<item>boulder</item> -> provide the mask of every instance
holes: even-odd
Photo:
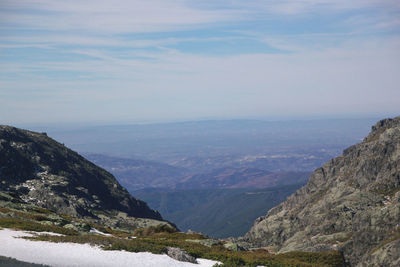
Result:
[[[196,258],[190,255],[185,251],[179,248],[171,247],[167,247],[166,252],[167,255],[172,258],[176,260],[184,262],[197,263],[197,262]]]

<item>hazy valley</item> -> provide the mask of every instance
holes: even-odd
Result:
[[[336,119],[334,120],[278,121],[273,122],[256,120],[205,121],[140,125],[127,125],[84,127],[68,130],[49,128],[46,131],[82,153],[89,160],[111,172],[128,191],[148,203],[150,207],[159,211],[164,218],[173,222],[182,230],[190,229],[218,237],[240,236],[252,225],[253,221],[306,183],[312,171],[330,159],[340,154],[344,148],[361,140],[377,119]],[[246,202],[246,209],[236,209],[238,202]],[[279,187],[279,192],[274,193],[269,187]],[[259,190],[259,194],[251,194],[255,189]],[[223,210],[229,210],[233,213],[228,214]]]
[[[180,229],[184,231],[192,230],[206,234],[212,237],[222,238],[231,237],[238,237],[244,235],[254,223],[254,219],[265,214],[268,210],[284,200],[295,191],[303,184],[296,184],[287,186],[272,187],[257,189],[242,188],[228,189],[212,189],[214,188],[200,189],[174,190],[168,189],[145,189],[132,192],[133,195],[145,201],[153,208],[159,211],[165,219],[175,222]]]
[[[400,1],[268,0],[233,1],[195,0],[124,0],[108,1],[86,0],[0,0],[0,266],[49,267],[372,267],[400,267]]]
[[[15,241],[14,236],[20,234],[10,229],[35,231],[33,235],[29,233],[24,239],[45,241],[55,256],[60,249],[48,242],[90,244],[106,250],[118,250],[164,254],[178,261],[204,264],[210,267],[217,259],[225,266],[344,266],[363,266],[368,265],[396,266],[400,259],[398,221],[400,212],[399,169],[400,117],[378,121],[368,136],[314,170],[310,176],[306,169],[324,158],[314,150],[323,144],[315,135],[310,145],[304,140],[294,145],[290,153],[279,155],[280,164],[274,164],[277,158],[248,154],[240,166],[216,164],[214,169],[207,167],[201,172],[168,163],[87,153],[86,157],[94,162],[90,162],[63,144],[49,138],[47,133],[39,133],[6,126],[0,126],[0,162],[1,166],[0,217],[0,237],[13,247],[12,251],[1,248],[1,254],[21,258],[18,248],[30,241]],[[52,264],[60,259],[40,256],[40,252],[34,262]],[[263,168],[253,168],[254,158],[272,161]],[[135,257],[132,261],[143,261],[142,254],[128,254],[123,257]],[[165,258],[148,258],[156,264],[165,264]],[[11,264],[16,260],[2,257],[1,261]],[[351,132],[344,134],[349,139],[358,139]],[[214,147],[209,149],[218,155],[221,148]],[[95,163],[113,172],[119,181],[112,174],[94,164]],[[80,251],[78,245],[72,245],[71,250]],[[44,247],[36,246],[37,251],[42,251]],[[259,148],[250,146],[248,152]],[[331,144],[329,151],[335,147],[341,146]],[[323,155],[328,150],[319,148]],[[288,171],[282,171],[282,166],[287,166]],[[92,258],[92,263],[101,258]]]

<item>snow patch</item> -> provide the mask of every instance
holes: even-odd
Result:
[[[31,233],[6,229],[0,231],[0,255],[15,258],[19,260],[33,263],[64,267],[77,266],[89,267],[90,266],[107,267],[111,266],[130,267],[134,266],[147,267],[157,266],[180,267],[211,267],[217,262],[212,260],[198,259],[198,264],[195,264],[177,261],[165,255],[158,255],[147,252],[134,253],[122,251],[105,251],[87,244],[63,243],[56,243],[40,241],[32,241],[15,237],[32,236]]]
[[[90,231],[90,233],[94,233],[105,236],[113,236],[111,234],[105,233],[102,232],[94,228],[91,228]]]
[[[24,232],[26,233],[36,235],[43,235],[58,236],[65,236],[65,235],[57,233],[49,232],[39,232],[27,231],[29,232]]]

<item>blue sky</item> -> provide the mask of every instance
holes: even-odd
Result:
[[[199,1],[181,0],[113,1],[1,0],[0,6],[0,123],[14,124],[23,123],[86,122],[133,122],[183,120],[210,118],[353,116],[398,114],[400,104],[400,2],[396,0],[299,0]]]

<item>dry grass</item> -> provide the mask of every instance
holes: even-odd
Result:
[[[329,266],[342,266],[342,261],[339,252],[335,251],[331,251],[318,253],[306,252],[293,252],[275,255],[269,254],[264,250],[246,251],[231,251],[225,248],[220,244],[209,247],[201,244],[185,241],[188,239],[196,239],[200,238],[204,239],[205,237],[198,234],[193,234],[162,232],[160,227],[156,232],[154,228],[142,231],[147,234],[140,236],[134,239],[114,237],[108,237],[90,234],[71,236],[39,236],[28,239],[57,242],[64,242],[87,243],[100,246],[107,250],[123,250],[133,252],[143,252],[147,251],[157,254],[165,253],[167,247],[178,247],[183,249],[194,257],[211,259],[223,262],[224,266],[255,266],[259,265],[270,266],[302,266],[306,267]]]
[[[79,233],[78,232],[74,230],[61,227],[52,225],[45,225],[37,222],[18,219],[16,218],[0,218],[0,226],[4,228],[8,228],[22,230],[30,231],[43,232],[52,232],[61,234],[66,235],[76,235]]]

